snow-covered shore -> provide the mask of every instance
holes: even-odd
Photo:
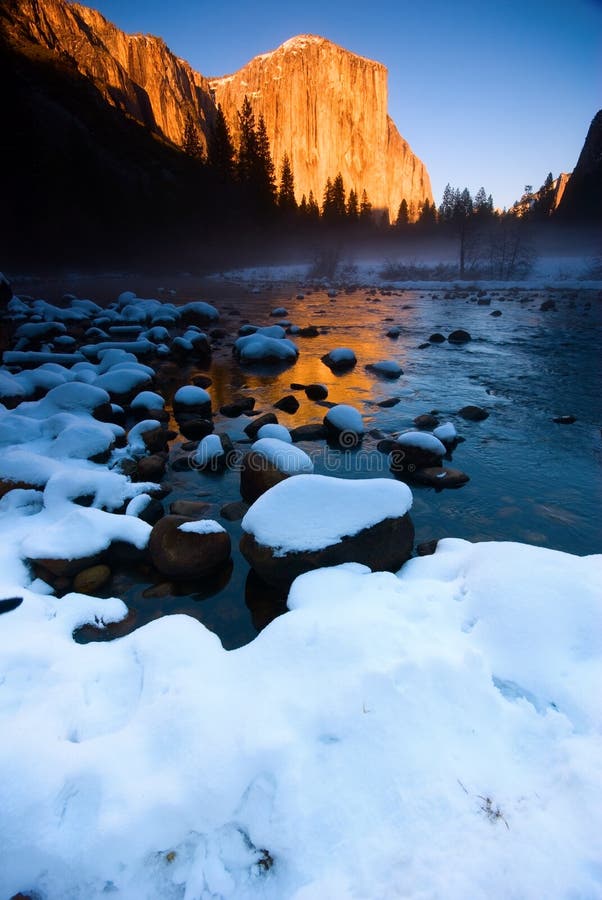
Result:
[[[200,623],[184,616],[165,617],[113,643],[76,645],[70,635],[84,621],[116,619],[126,613],[123,603],[71,594],[59,600],[24,589],[24,604],[0,619],[2,654],[0,782],[2,896],[33,889],[46,898],[121,896],[127,898],[392,898],[595,898],[602,893],[602,786],[600,777],[601,557],[582,558],[517,544],[477,544],[445,539],[434,556],[413,560],[398,574],[376,573],[354,564],[300,576],[290,591],[290,614],[275,620],[252,644],[228,653]]]
[[[164,616],[113,642],[77,644],[72,635],[81,625],[119,622],[129,613],[123,601],[70,592],[58,598],[30,562],[95,556],[117,541],[142,550],[152,528],[138,517],[153,483],[132,482],[116,463],[148,453],[145,436],[161,430],[159,420],[143,419],[128,430],[97,415],[119,411],[108,400],[143,389],[153,371],[120,348],[92,346],[87,358],[67,368],[49,360],[31,371],[2,373],[0,419],[0,519],[0,897],[23,892],[41,900],[94,900],[108,895],[131,900],[246,900],[388,900],[395,897],[440,900],[591,900],[602,897],[602,710],[599,699],[602,676],[602,556],[580,557],[517,543],[474,543],[453,539],[440,540],[435,555],[409,560],[398,573],[371,571],[355,563],[307,573],[292,583],[287,614],[276,619],[250,644],[228,653],[210,631],[188,615]],[[330,497],[338,479],[294,474],[317,486],[322,502],[357,529],[410,509],[411,490],[396,481],[354,482],[355,507],[346,493]],[[285,522],[266,494],[245,520],[277,544]],[[346,536],[315,502],[311,508],[317,545]],[[271,460],[277,450],[300,472],[299,450],[268,435],[256,443]],[[293,533],[304,509],[289,503],[291,549],[307,549],[307,535]],[[184,409],[211,405],[211,396],[192,386],[178,397]],[[30,323],[65,339],[54,320],[63,312],[44,306],[47,321]],[[142,390],[142,410],[163,414],[162,397]],[[145,333],[161,346],[163,324],[144,320]],[[183,531],[224,531],[209,519]],[[133,322],[143,306],[124,302]],[[143,301],[150,319],[154,301]]]

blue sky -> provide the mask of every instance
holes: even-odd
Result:
[[[428,167],[437,204],[446,182],[475,191],[483,184],[499,207],[511,205],[528,182],[538,188],[549,172],[571,171],[576,161],[591,119],[602,104],[602,0],[424,0],[410,3],[405,0],[376,0],[352,4],[336,0],[305,0],[301,3],[266,0],[169,0],[99,0],[89,3],[126,31],[156,34],[164,38],[174,53],[188,60],[201,73],[209,76],[230,73],[259,53],[271,50],[296,33],[318,33],[354,52],[383,62],[389,70],[389,113],[414,150]]]

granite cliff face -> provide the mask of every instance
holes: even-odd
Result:
[[[3,24],[15,37],[34,42],[66,60],[91,81],[106,101],[155,133],[181,147],[187,116],[192,116],[204,147],[215,115],[216,103],[220,103],[236,138],[237,114],[247,94],[256,114],[264,117],[277,172],[286,152],[292,161],[298,201],[311,190],[320,204],[327,179],[341,172],[348,192],[353,187],[360,196],[364,188],[375,210],[385,210],[394,220],[402,198],[416,207],[432,196],[429,175],[387,114],[387,69],[381,64],[356,55],[319,36],[305,35],[290,39],[275,51],[258,56],[235,74],[209,81],[176,56],[159,37],[125,34],[95,10],[64,0],[5,0],[7,12]]]
[[[257,56],[235,74],[211,80],[210,85],[215,99],[222,107],[232,129],[236,133],[236,111],[241,108],[245,94],[249,97],[256,116],[263,114],[277,171],[286,152],[290,157],[294,171],[297,199],[311,190],[320,203],[326,180],[341,172],[347,189],[366,190],[374,208],[385,210],[394,218],[402,198],[417,206],[432,195],[429,176],[424,165],[413,153],[387,114],[387,70],[383,65],[356,55],[321,37],[303,34],[291,39],[272,52]]]
[[[207,80],[192,69],[187,62],[176,57],[160,38],[147,35],[128,35],[109,22],[95,10],[63,0],[7,0],[12,12],[12,27],[25,37],[47,48],[70,58],[80,73],[91,79],[106,100],[152,130],[161,134],[177,145],[182,143],[187,113],[198,123],[202,142],[212,120],[214,109]]]

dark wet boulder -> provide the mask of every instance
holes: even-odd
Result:
[[[484,409],[475,405],[468,405],[459,409],[458,413],[461,417],[469,421],[482,421],[489,417],[489,413]]]
[[[203,438],[212,433],[214,429],[214,424],[212,419],[204,418],[193,415],[181,415],[178,419],[178,426],[181,434],[189,441],[199,441]]]
[[[278,424],[278,419],[274,413],[269,412],[261,415],[247,425],[244,430],[248,437],[252,440],[256,439],[258,431],[263,425],[270,424]]]
[[[326,399],[328,396],[328,388],[323,383],[313,383],[306,386],[305,389],[306,396],[313,401],[318,401]]]
[[[144,481],[159,482],[162,478],[165,472],[167,461],[167,455],[162,453],[156,453],[149,456],[140,458],[137,463],[136,476],[136,481]]]
[[[469,342],[471,340],[471,336],[469,332],[465,330],[461,329],[457,329],[452,332],[448,337],[448,342],[454,344],[461,344]]]
[[[379,402],[376,405],[382,408],[390,408],[395,406],[401,401],[401,397],[392,397]]]
[[[444,335],[440,333],[432,333],[428,339],[430,343],[442,343],[446,341],[446,339]]]
[[[293,442],[321,440],[327,438],[327,431],[324,425],[319,423],[298,426],[290,430],[290,434]]]
[[[554,417],[552,421],[557,424],[567,425],[575,423],[577,420],[575,416],[571,415],[561,415],[561,416]]]
[[[85,569],[77,573],[73,580],[73,588],[74,592],[92,595],[105,586],[111,577],[111,569],[106,565],[100,564]]]
[[[183,516],[193,519],[199,519],[207,516],[211,510],[211,504],[204,501],[186,500],[181,500],[173,501],[170,505],[169,510],[170,514],[174,515]]]
[[[491,317],[498,317],[502,316],[502,312],[503,311],[495,309],[497,310],[493,310],[490,314]]]
[[[435,538],[437,539],[433,539],[419,543],[416,547],[416,552],[418,556],[422,556],[433,555],[436,551],[440,539]]]
[[[179,515],[164,516],[153,528],[149,542],[149,554],[152,564],[163,574],[171,578],[182,579],[193,579],[207,574],[225,565],[230,558],[231,542],[228,533],[216,522],[206,519],[197,520]]]
[[[255,399],[251,397],[236,397],[228,404],[223,405],[220,409],[221,414],[229,418],[234,418],[238,417],[244,413],[247,413],[253,410],[255,405]]]
[[[299,402],[295,396],[290,393],[274,403],[274,408],[292,415],[292,414],[296,413],[299,408]]]
[[[220,510],[220,516],[228,521],[237,521],[243,518],[249,508],[249,504],[243,501],[233,501],[222,506]]]
[[[319,336],[320,332],[318,328],[314,325],[308,325],[300,328],[298,334],[302,337],[310,338]]]
[[[556,304],[555,300],[551,299],[547,299],[541,303],[540,308],[541,311],[549,311],[556,310]]]
[[[409,479],[414,483],[434,488],[437,490],[458,488],[465,484],[470,480],[468,475],[461,471],[456,469],[437,466],[432,467],[418,468],[411,474]]]
[[[413,421],[415,426],[420,429],[425,429],[434,428],[439,425],[439,419],[435,416],[429,413],[416,416]]]

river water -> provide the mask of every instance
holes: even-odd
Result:
[[[301,405],[294,415],[276,411],[280,423],[289,427],[322,421],[327,408],[307,399],[303,391],[291,391],[291,383],[321,382],[329,388],[328,401],[351,404],[361,411],[367,428],[389,433],[412,429],[414,416],[435,410],[441,422],[452,421],[464,440],[455,450],[450,465],[467,473],[471,481],[461,489],[437,491],[413,486],[416,542],[450,536],[476,541],[519,541],[582,555],[600,551],[600,468],[602,460],[599,350],[602,337],[602,303],[597,291],[494,290],[486,293],[491,305],[478,305],[476,291],[414,290],[372,293],[356,290],[331,296],[318,289],[297,300],[288,290],[253,293],[241,289],[240,296],[216,302],[228,337],[216,342],[210,366],[183,370],[172,384],[160,386],[169,394],[201,372],[210,376],[214,411],[240,394],[256,398],[256,411],[272,411],[272,403],[293,392]],[[172,587],[164,597],[143,596],[157,585],[157,577],[117,571],[106,593],[123,598],[132,611],[126,623],[109,630],[105,637],[115,637],[160,615],[184,612],[197,618],[218,635],[227,649],[249,642],[268,621],[285,610],[285,598],[256,580],[237,550],[242,526],[219,518],[222,504],[240,499],[238,471],[219,474],[167,470],[166,479],[173,489],[166,500],[199,499],[211,504],[209,514],[229,529],[233,547],[233,567],[200,585]],[[263,325],[280,321],[269,313],[280,304],[287,308],[286,319],[300,326],[318,325],[319,337],[294,337],[300,351],[297,363],[285,369],[241,367],[233,358],[231,347],[242,321]],[[357,451],[331,450],[321,441],[298,444],[314,459],[315,472],[349,478],[390,477],[386,456],[376,451],[376,439],[368,435]],[[358,366],[344,375],[333,374],[319,358],[337,345],[351,347],[357,354]],[[364,365],[385,359],[396,360],[404,370],[398,381],[384,380],[366,371]],[[434,331],[447,335],[457,327],[469,331],[473,340],[461,346],[446,343],[419,348]],[[229,419],[216,414],[215,432],[228,432],[235,442],[245,439],[243,429],[251,418]],[[469,403],[486,408],[490,417],[480,422],[464,421],[456,412]],[[553,418],[564,414],[577,418],[572,425],[555,424]],[[385,409],[376,404],[390,397],[401,397],[399,404]],[[541,311],[541,303],[553,297],[557,309]],[[397,340],[385,335],[395,325],[401,330]]]

